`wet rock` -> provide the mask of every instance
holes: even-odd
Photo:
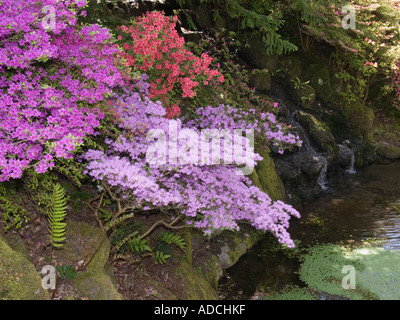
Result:
[[[347,145],[343,143],[338,145],[338,157],[339,165],[343,168],[345,169],[350,167],[352,164],[354,154],[351,149]]]

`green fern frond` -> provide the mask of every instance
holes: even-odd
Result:
[[[147,251],[147,252],[151,252],[152,250],[149,246],[147,240],[141,239],[140,235],[138,235],[130,240],[129,243],[129,247],[132,252],[136,253],[141,254]]]
[[[66,206],[65,189],[58,183],[54,185],[54,189],[52,197],[52,202],[48,212],[48,221],[49,229],[48,227],[50,241],[53,247],[58,248],[63,247],[63,241],[67,238],[65,237],[66,231],[66,224],[67,223],[63,222],[66,215]]]
[[[171,255],[170,255],[162,253],[164,252],[156,251],[153,255],[154,262],[157,264],[158,263],[163,264],[167,262],[165,261],[171,257]]]
[[[172,232],[165,231],[158,233],[158,238],[159,240],[168,244],[173,244],[183,251],[185,248],[185,242],[183,238],[179,235]]]

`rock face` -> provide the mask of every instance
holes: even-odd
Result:
[[[203,276],[211,285],[216,291],[218,288],[218,280],[223,276],[223,270],[227,269],[235,264],[240,258],[243,255],[264,236],[264,232],[255,229],[248,225],[241,225],[239,232],[229,231],[225,231],[219,235],[213,238],[208,242],[200,234],[192,234],[192,248],[196,251],[196,255],[193,260],[193,265],[195,269],[200,269]]]
[[[271,75],[267,69],[259,70],[258,71],[257,69],[252,71],[249,78],[249,82],[250,86],[256,88],[257,91],[264,92],[270,90],[271,84]]]
[[[57,259],[59,263],[76,265],[80,261],[90,261],[87,267],[87,271],[79,272],[73,281],[73,285],[78,291],[81,296],[93,300],[122,300],[122,295],[117,291],[112,282],[110,275],[106,272],[105,268],[110,252],[110,245],[108,239],[100,229],[83,222],[69,221],[67,227],[67,240],[65,245],[62,249],[57,251]]]
[[[277,174],[275,169],[275,165],[273,160],[268,153],[262,150],[256,146],[256,152],[260,154],[263,158],[263,160],[257,163],[257,165],[255,169],[249,177],[252,181],[260,190],[268,194],[273,201],[279,200],[283,200],[285,197],[285,188],[282,181]]]
[[[336,145],[334,136],[328,126],[324,123],[320,121],[314,116],[308,113],[301,111],[297,111],[296,115],[299,123],[307,130],[311,137],[321,150],[321,151],[330,152],[334,151]]]
[[[399,159],[400,157],[400,147],[384,142],[380,142],[378,145],[377,149],[377,153],[383,157],[389,159]]]
[[[42,288],[42,280],[40,276],[33,265],[26,259],[24,255],[12,249],[7,243],[4,238],[0,237],[0,300],[48,300],[49,296],[48,291]]]

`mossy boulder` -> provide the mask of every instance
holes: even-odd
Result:
[[[342,111],[349,125],[349,129],[351,130],[354,135],[358,136],[363,139],[366,143],[370,143],[373,141],[372,134],[373,125],[374,117],[374,113],[372,109],[359,102],[351,102],[353,103],[346,104],[342,106]]]
[[[56,251],[57,261],[62,264],[78,264],[80,260],[89,261],[88,270],[103,270],[109,256],[110,250],[110,244],[106,235],[98,228],[90,225],[84,222],[76,221],[68,221],[67,224],[66,243],[62,248]]]
[[[203,274],[199,273],[193,269],[192,265],[189,264],[188,261],[183,261],[177,271],[182,277],[183,284],[185,289],[181,294],[177,292],[177,299],[192,300],[215,300],[218,298],[217,291]]]
[[[377,153],[381,156],[388,159],[399,159],[400,157],[400,147],[397,146],[389,143],[383,142],[379,142],[377,146]]]
[[[303,68],[304,66],[304,59],[301,57],[295,54],[290,54],[292,55],[285,55],[280,57],[279,60],[279,65],[286,70],[287,70],[291,77],[292,78],[299,78],[299,79],[303,78],[304,74]]]
[[[335,139],[331,131],[327,125],[323,122],[319,120],[314,116],[308,113],[301,111],[297,111],[296,115],[299,122],[309,133],[311,137],[321,150],[327,152],[332,152],[336,150],[336,146]]]
[[[0,300],[49,300],[49,293],[42,287],[42,280],[32,263],[28,261],[24,255],[12,249],[7,243],[4,238],[0,237]]]
[[[279,200],[283,200],[285,197],[285,189],[284,185],[282,181],[276,172],[274,161],[268,153],[260,148],[256,146],[255,149],[258,154],[263,157],[263,160],[258,162],[255,168],[252,173],[249,177],[256,186],[260,188],[260,190],[266,192],[270,197],[274,201]]]
[[[79,293],[81,297],[86,298],[90,300],[123,300],[122,296],[116,289],[109,275],[104,272],[96,271],[78,272],[72,283]]]
[[[193,268],[207,280],[216,291],[218,288],[218,282],[223,274],[223,270],[227,269],[232,266],[253,246],[264,237],[265,233],[246,224],[240,225],[240,231],[230,231],[226,230],[219,235],[209,241],[205,240],[198,248],[196,251],[196,255],[193,259]]]
[[[255,69],[250,73],[249,82],[249,86],[254,87],[257,91],[264,92],[270,90],[271,84],[271,76],[270,72],[266,69],[258,70],[260,69]]]
[[[110,244],[107,237],[101,229],[90,225],[84,222],[76,221],[68,221],[67,224],[66,242],[64,246],[55,252],[55,254],[59,265],[77,265],[83,260],[87,265],[87,270],[78,273],[73,282],[74,287],[78,290],[80,296],[93,300],[122,300],[122,295],[115,289],[112,279],[112,273],[106,271],[105,266],[108,261],[110,250]]]
[[[303,108],[310,110],[314,110],[314,104],[316,96],[316,91],[313,87],[308,84],[304,84],[299,88],[298,89],[294,88],[292,89],[292,93],[294,97]]]

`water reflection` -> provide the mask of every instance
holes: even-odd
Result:
[[[355,175],[349,175],[336,182],[335,186],[324,195],[301,210],[302,218],[298,221],[293,220],[290,231],[293,238],[301,241],[301,245],[304,247],[318,243],[333,243],[346,240],[361,240],[373,238],[382,241],[382,246],[386,249],[400,251],[400,162],[394,162],[389,164],[376,164],[361,170]],[[271,252],[271,242],[265,241],[256,246],[247,254],[240,259],[238,263],[226,272],[227,276],[220,281],[223,298],[233,299],[238,298],[246,299],[252,296],[256,289],[260,287],[267,287],[278,290],[289,284],[301,285],[296,272],[300,265],[298,261],[289,258],[282,253]]]

